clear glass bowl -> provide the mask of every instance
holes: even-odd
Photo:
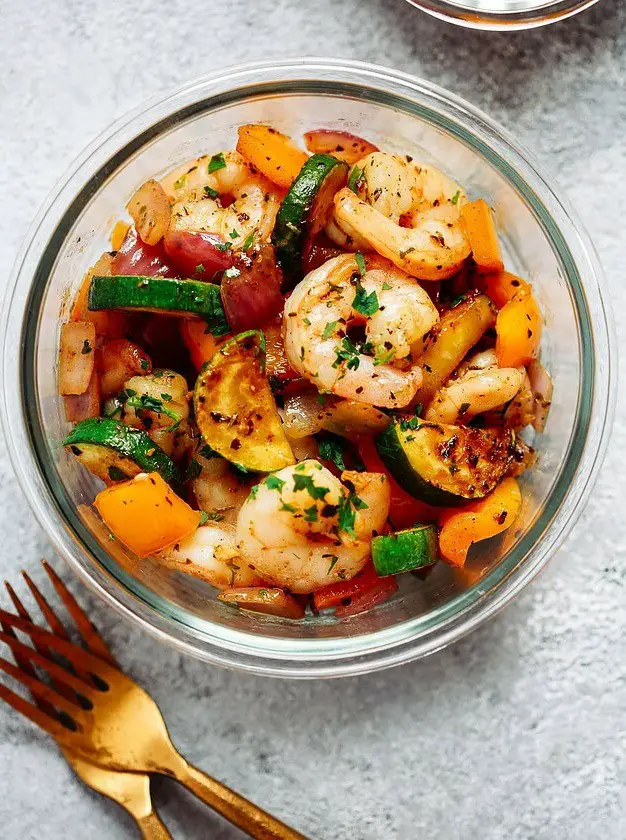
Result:
[[[532,28],[549,24],[573,15],[594,5],[599,0],[408,0],[412,5],[443,20],[471,28],[505,30]]]
[[[605,307],[601,271],[595,252],[573,214],[529,155],[483,114],[445,90],[407,75],[367,64],[325,59],[308,59],[246,65],[191,83],[134,111],[115,124],[80,157],[44,205],[17,260],[6,302],[4,318],[3,421],[13,463],[33,510],[56,547],[80,578],[117,610],[165,641],[204,660],[270,675],[298,677],[346,675],[383,668],[434,652],[481,624],[514,597],[546,563],[572,525],[590,491],[606,442],[611,414],[611,322]],[[331,127],[363,135],[381,146],[433,162],[463,183],[471,195],[483,195],[495,206],[508,265],[534,282],[546,320],[542,354],[555,382],[555,400],[545,432],[538,441],[539,466],[523,477],[524,509],[517,524],[503,537],[482,543],[462,572],[440,563],[426,580],[403,574],[394,600],[344,622],[325,614],[294,622],[237,611],[215,600],[213,590],[198,580],[162,569],[155,561],[136,561],[108,536],[88,507],[99,482],[59,445],[68,429],[57,387],[57,350],[60,327],[84,272],[108,246],[108,237],[129,196],[143,181],[203,152],[234,147],[238,124],[265,121],[298,138],[308,128]]]

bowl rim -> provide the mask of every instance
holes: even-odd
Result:
[[[412,5],[438,19],[467,28],[501,31],[521,30],[545,26],[575,15],[595,5],[600,0],[534,0],[534,6],[529,6],[528,0],[515,0],[510,9],[499,11],[486,10],[482,6],[482,0],[406,0]]]
[[[267,675],[297,677],[341,676],[377,670],[433,653],[464,635],[499,611],[543,568],[567,534],[588,498],[607,444],[614,403],[614,327],[603,297],[603,273],[593,246],[573,211],[558,194],[534,158],[483,112],[443,88],[405,73],[362,62],[322,58],[306,58],[245,63],[192,81],[150,98],[114,122],[77,157],[46,199],[19,251],[5,296],[3,316],[2,419],[11,461],[28,501],[51,541],[82,581],[119,612],[165,642],[206,661]],[[427,110],[428,101],[453,115],[460,128],[466,120],[464,128],[492,164],[495,156],[507,177],[537,198],[542,194],[552,209],[546,216],[552,238],[559,239],[570,259],[566,276],[580,280],[579,264],[586,270],[581,302],[586,307],[593,352],[592,401],[580,442],[581,452],[567,479],[571,479],[542,529],[542,537],[515,563],[505,563],[514,549],[481,581],[436,610],[386,629],[342,639],[291,640],[224,629],[207,620],[191,621],[185,626],[175,619],[163,598],[159,614],[141,585],[123,591],[114,576],[85,547],[68,521],[33,449],[32,427],[37,424],[24,393],[24,367],[30,362],[27,342],[14,370],[12,362],[29,317],[36,322],[40,313],[27,310],[40,276],[39,267],[72,203],[95,173],[114,169],[111,162],[122,140],[135,143],[143,133],[202,94],[205,100],[228,91],[239,99],[275,85],[283,92],[300,91],[306,82],[347,89],[354,95],[373,91],[384,98]],[[443,621],[424,627],[426,616],[441,616]]]

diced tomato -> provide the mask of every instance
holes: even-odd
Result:
[[[394,576],[388,576],[379,580],[374,586],[366,591],[362,592],[351,600],[350,604],[339,606],[335,611],[335,617],[348,617],[366,611],[387,600],[397,591],[397,584]]]
[[[313,601],[315,609],[320,610],[341,605],[343,601],[352,600],[356,596],[367,591],[378,584],[383,579],[378,576],[372,563],[369,563],[361,573],[350,580],[329,584],[315,591],[313,595]]]
[[[411,527],[417,523],[424,523],[436,521],[438,512],[430,506],[414,498],[401,487],[390,473],[379,455],[372,436],[359,438],[358,444],[359,454],[368,471],[384,473],[388,477],[391,493],[391,498],[389,518],[394,527],[399,530]]]
[[[113,259],[111,273],[116,276],[124,275],[177,277],[177,273],[167,261],[162,243],[152,246],[148,245],[140,240],[135,229],[130,227],[120,248]]]
[[[167,258],[183,277],[212,281],[216,274],[224,271],[233,265],[233,256],[228,248],[225,240],[219,235],[214,233],[189,231],[170,231],[164,236],[163,245]]]
[[[247,254],[238,255],[234,266],[239,272],[223,279],[221,287],[223,305],[230,325],[234,333],[259,328],[273,319],[282,311],[285,302],[281,293],[282,274],[277,264],[274,247],[266,243]]]

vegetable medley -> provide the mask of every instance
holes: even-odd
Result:
[[[236,149],[201,157],[142,185],[126,206],[133,223],[117,222],[111,247],[88,272],[60,334],[59,384],[72,428],[64,447],[106,484],[93,505],[111,533],[138,557],[154,557],[166,567],[201,578],[218,589],[221,602],[293,619],[330,607],[343,618],[370,608],[394,595],[397,574],[427,570],[440,560],[462,567],[472,544],[498,535],[514,523],[521,506],[518,476],[534,463],[535,453],[519,434],[527,427],[543,430],[552,395],[552,379],[537,359],[543,321],[531,284],[504,269],[492,211],[483,199],[469,201],[463,187],[432,166],[377,149],[372,143],[342,132],[318,130],[305,134],[306,152],[270,126],[242,125]]]

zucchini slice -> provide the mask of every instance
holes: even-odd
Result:
[[[277,256],[284,274],[291,283],[299,280],[303,275],[302,260],[303,247],[306,240],[315,236],[325,227],[333,206],[333,199],[336,192],[345,185],[349,169],[348,165],[327,154],[314,154],[305,163],[289,189],[277,213],[273,235],[273,242],[277,248]]]
[[[189,279],[137,276],[103,276],[96,275],[92,279],[89,291],[88,302],[88,310],[101,310],[116,309],[142,311],[183,316],[195,315],[204,318],[214,336],[228,334],[229,329],[221,299],[220,287],[215,284]]]
[[[252,330],[240,334],[221,345],[201,370],[194,389],[194,408],[197,425],[205,441],[215,452],[241,468],[256,472],[271,472],[295,463],[295,458],[283,429],[265,370],[265,340],[262,331]]]
[[[486,496],[507,473],[513,458],[513,436],[510,431],[499,433],[478,428],[426,423],[414,417],[409,419],[397,419],[376,438],[376,446],[381,457],[400,485],[413,496],[432,505],[441,506],[456,506]]]
[[[169,456],[142,430],[130,427],[115,419],[98,417],[86,419],[78,423],[63,442],[66,449],[77,457],[85,467],[108,484],[129,479],[142,472],[156,472],[171,485],[176,486],[180,484],[180,476],[177,467]]]
[[[372,560],[379,576],[387,576],[429,566],[438,561],[438,539],[436,526],[428,524],[417,526],[413,528],[375,537],[371,543]]]

